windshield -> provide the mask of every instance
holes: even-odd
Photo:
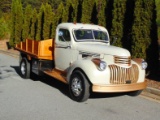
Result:
[[[104,31],[99,30],[85,29],[76,29],[78,30],[74,30],[74,35],[77,41],[94,41],[92,40],[97,41],[101,41],[108,42],[108,36],[106,32]]]

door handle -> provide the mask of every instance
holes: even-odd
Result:
[[[71,48],[70,44],[69,46],[64,46],[56,45],[56,48],[60,48],[69,49]]]

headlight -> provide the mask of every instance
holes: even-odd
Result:
[[[102,61],[101,61],[99,65],[100,70],[102,70],[102,71],[106,69],[106,62]]]
[[[100,59],[96,58],[91,60],[94,62],[92,63],[96,63],[95,64],[98,68],[100,71],[104,71],[105,70],[107,65],[105,61],[101,61]]]
[[[148,65],[146,61],[144,59],[140,58],[136,58],[132,60],[135,61],[140,67],[141,65],[142,70],[145,70],[146,69]]]
[[[141,64],[142,64],[142,69],[145,70],[146,69],[148,65],[146,61],[143,60]]]

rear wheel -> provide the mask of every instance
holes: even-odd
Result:
[[[28,79],[29,78],[30,78],[31,69],[30,66],[31,66],[29,61],[25,58],[22,58],[20,64],[20,71],[22,78]]]
[[[70,94],[72,99],[78,102],[82,102],[87,100],[89,98],[90,94],[90,84],[83,73],[80,71],[78,70],[74,72],[71,77],[69,84],[69,88]]]

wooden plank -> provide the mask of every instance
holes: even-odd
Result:
[[[34,45],[33,50],[33,54],[38,55],[36,56],[40,56],[38,54],[39,42],[38,41],[33,41],[34,43],[33,47]]]
[[[53,44],[53,40],[51,39],[41,41],[37,41],[28,39],[26,39],[26,42],[21,42],[20,44],[16,44],[16,45],[15,49],[31,56],[32,57],[39,59],[42,59],[53,60],[53,55],[54,49],[52,45]]]
[[[26,42],[21,42],[21,49],[25,51],[26,51]]]
[[[32,53],[28,52],[27,52],[24,50],[18,48],[14,48],[17,50],[21,52],[30,56],[34,58],[48,60],[53,60],[53,57],[51,56],[38,56]]]
[[[66,80],[66,73],[63,71],[61,71],[54,69],[51,71],[44,71],[44,73],[62,82],[68,84]]]
[[[53,40],[51,39],[47,39],[49,40],[40,41],[39,44],[39,55],[42,56],[52,56],[52,50],[53,52],[52,47]]]
[[[26,41],[26,47],[28,52],[32,53],[32,40],[28,39]]]

